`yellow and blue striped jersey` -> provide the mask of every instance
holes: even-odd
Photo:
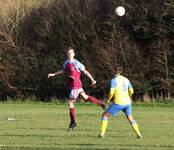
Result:
[[[124,105],[129,104],[131,103],[131,99],[130,97],[134,92],[134,91],[130,82],[127,78],[121,75],[118,75],[114,77],[110,82],[110,92],[108,96],[108,102],[107,100],[108,104],[114,95],[114,97],[113,102],[120,105]]]

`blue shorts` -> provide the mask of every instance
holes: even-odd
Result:
[[[124,105],[120,105],[113,103],[107,108],[106,112],[112,115],[112,116],[116,116],[120,111],[123,111],[126,115],[127,116],[131,115],[132,113],[132,108],[131,104]]]

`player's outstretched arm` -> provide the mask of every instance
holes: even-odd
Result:
[[[48,74],[48,78],[50,78],[64,73],[64,70],[59,70],[59,71],[54,73],[50,73]]]
[[[89,78],[90,78],[91,81],[94,86],[96,83],[96,82],[90,73],[86,70],[83,71],[85,75]]]

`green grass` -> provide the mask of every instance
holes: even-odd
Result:
[[[106,150],[110,149],[117,150],[168,150],[174,150],[174,144],[173,140],[174,132],[174,105],[154,105],[152,106],[147,104],[145,105],[138,104],[133,106],[133,114],[138,123],[144,139],[137,139],[134,132],[122,113],[121,113],[116,117],[111,117],[109,120],[109,124],[105,139],[101,139],[97,137],[100,130],[100,120],[102,112],[101,108],[99,107],[87,104],[76,104],[78,127],[72,132],[66,132],[69,123],[68,106],[65,104],[21,104],[0,103],[0,149],[9,149],[32,150],[36,149],[40,150],[69,149],[73,150],[78,149],[87,149],[91,150],[94,149]],[[16,118],[16,121],[7,121],[8,116]]]

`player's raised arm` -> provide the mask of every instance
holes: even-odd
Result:
[[[86,70],[83,71],[85,75],[89,78],[90,78],[91,81],[94,86],[96,83],[96,82],[90,73]]]
[[[50,78],[64,73],[64,70],[59,70],[59,71],[54,73],[50,73],[48,74],[48,78]]]

